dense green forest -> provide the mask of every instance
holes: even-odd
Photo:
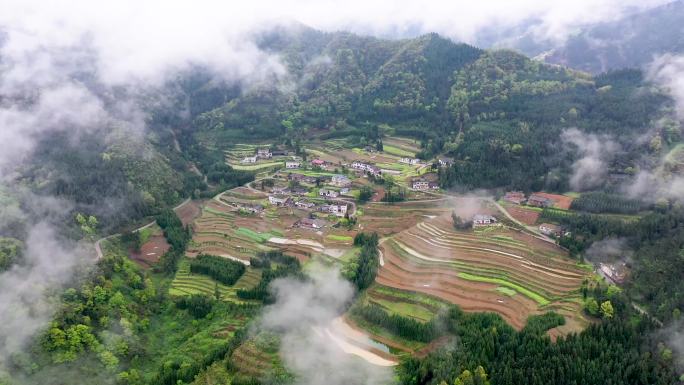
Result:
[[[593,242],[607,239],[625,239],[627,242],[619,257],[623,258],[630,253],[633,272],[627,286],[631,295],[648,309],[651,314],[663,321],[677,320],[684,305],[684,287],[680,278],[684,253],[684,213],[681,208],[671,208],[648,214],[636,220],[630,221],[593,214],[575,213],[553,209],[545,209],[542,213],[542,219],[560,223],[571,231],[571,235],[560,238],[560,245],[568,248],[573,255],[581,256]]]
[[[213,255],[201,254],[191,261],[190,270],[193,273],[209,275],[216,280],[226,285],[232,285],[243,275],[246,270],[245,265],[242,263]]]
[[[648,327],[643,320],[635,326],[627,322],[613,321],[591,326],[581,334],[560,338],[554,342],[536,330],[524,329],[518,333],[496,315],[485,313],[466,314],[452,308],[448,326],[457,338],[454,347],[439,350],[422,360],[412,358],[405,361],[399,370],[401,384],[440,384],[443,380],[450,384],[465,370],[475,371],[479,365],[483,367],[493,384],[597,384],[673,384],[678,381],[669,364],[667,355],[653,355],[643,346],[647,343]]]
[[[23,245],[20,241],[14,238],[10,238],[0,237],[0,272],[7,270],[9,267],[18,262],[22,255]]]
[[[263,268],[261,278],[258,284],[253,289],[241,289],[237,291],[237,296],[242,299],[251,300],[261,300],[268,304],[273,302],[272,294],[269,290],[269,284],[275,279],[289,276],[296,277],[302,277],[301,265],[296,258],[286,255],[279,251],[272,251],[259,254],[258,258],[252,258],[251,265],[259,268]]]

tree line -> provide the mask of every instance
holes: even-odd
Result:
[[[246,269],[245,265],[243,263],[229,259],[213,255],[204,254],[200,254],[194,259],[190,261],[190,269],[191,273],[208,275],[215,280],[229,286],[233,285],[245,273]]]
[[[573,210],[595,213],[635,214],[651,207],[648,203],[634,199],[630,199],[620,195],[602,192],[588,192],[583,194],[578,198],[573,200],[571,208]]]
[[[272,303],[274,299],[268,289],[269,284],[275,279],[283,277],[291,276],[303,278],[300,262],[294,257],[283,254],[281,251],[271,251],[264,253],[260,253],[257,258],[254,258],[255,265],[263,268],[261,278],[259,282],[254,288],[248,289],[238,289],[237,294],[238,298],[249,300],[261,300],[267,303]]]
[[[159,262],[154,266],[155,270],[168,274],[174,274],[178,268],[178,264],[185,252],[187,245],[191,238],[191,233],[189,228],[183,226],[182,222],[173,209],[168,208],[163,210],[156,217],[156,223],[162,228],[164,236],[171,247],[168,251],[161,256]]]
[[[554,342],[540,330],[557,323],[557,316],[551,316],[533,321],[533,325],[519,331],[515,330],[494,313],[465,313],[456,308],[451,308],[445,320],[445,327],[456,337],[448,348],[439,349],[423,359],[411,357],[402,362],[398,370],[399,383],[407,385],[438,384],[442,381],[451,381],[467,370],[471,371],[481,366],[486,370],[492,383],[503,385],[527,384],[532,385],[623,385],[628,384],[651,385],[668,385],[678,383],[671,361],[661,355],[652,353],[647,340],[653,325],[638,315],[631,314],[601,323],[593,324],[580,333],[560,337]]]
[[[361,247],[358,257],[355,261],[356,265],[352,266],[352,270],[347,276],[360,292],[369,287],[375,280],[379,266],[379,257],[378,248],[379,238],[377,233],[368,234],[361,232],[355,236],[354,241],[355,246]]]
[[[351,314],[364,320],[374,325],[379,326],[396,335],[406,339],[428,343],[438,337],[440,332],[436,322],[421,322],[414,319],[396,314],[389,314],[379,306],[372,304],[367,305],[360,305],[352,307]]]

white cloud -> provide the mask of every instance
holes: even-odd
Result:
[[[575,146],[579,157],[572,165],[573,172],[570,179],[570,184],[571,188],[577,191],[582,191],[598,187],[603,183],[608,172],[608,165],[607,163],[619,148],[619,145],[611,138],[607,136],[602,136],[582,132],[576,128],[571,128],[564,131],[561,135],[561,140],[567,144],[571,144]]]
[[[9,46],[14,55],[46,48],[75,47],[89,45],[99,53],[99,69],[103,78],[113,82],[118,82],[157,77],[190,61],[205,63],[225,70],[227,76],[240,77],[251,76],[267,70],[283,70],[272,58],[260,52],[246,37],[251,31],[287,20],[295,20],[316,28],[330,31],[342,29],[380,35],[438,32],[457,40],[473,41],[480,29],[494,25],[506,27],[534,18],[541,21],[533,30],[541,38],[561,40],[582,24],[619,18],[625,11],[651,7],[666,2],[662,0],[638,1],[634,0],[620,1],[615,0],[559,2],[539,0],[494,0],[481,2],[451,1],[420,2],[405,0],[362,1],[304,0],[229,2],[216,0],[198,1],[134,1],[130,0],[99,2],[83,0],[46,2],[38,0],[6,0],[0,6],[0,23],[9,37]]]
[[[75,270],[86,263],[92,261],[85,249],[81,247],[66,246],[64,242],[58,238],[53,228],[43,221],[30,229],[26,243],[25,261],[20,265],[16,265],[9,270],[0,274],[0,307],[2,311],[0,326],[0,369],[8,364],[9,357],[24,347],[36,333],[42,330],[53,315],[57,304],[47,295],[52,291],[58,289],[73,276]]]
[[[353,298],[354,290],[349,282],[341,278],[338,271],[314,266],[311,272],[311,280],[303,281],[287,278],[274,281],[271,287],[276,297],[276,303],[265,308],[259,329],[279,332],[281,336],[280,351],[285,364],[295,375],[297,385],[316,385],[320,384],[335,385],[351,384],[374,385],[387,384],[391,382],[392,372],[388,367],[375,366],[346,353],[321,331],[330,327],[334,319],[340,316]]]
[[[667,54],[656,57],[647,69],[647,78],[663,87],[668,91],[675,101],[676,107],[676,112],[679,119],[684,120],[684,55],[678,55]]]

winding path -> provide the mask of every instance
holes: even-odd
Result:
[[[101,247],[101,243],[106,240],[114,237],[120,234],[116,233],[99,239],[94,243],[95,250],[97,254],[97,260],[102,259],[103,257],[103,253]],[[138,232],[150,227],[156,223],[156,220],[139,227],[132,232]],[[191,198],[188,198],[172,209],[175,211],[179,209],[191,201]]]

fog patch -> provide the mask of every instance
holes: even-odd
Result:
[[[296,385],[317,385],[321,384],[334,385],[358,384],[375,385],[391,383],[393,373],[391,369],[372,365],[358,357],[344,352],[324,331],[343,313],[353,299],[354,289],[349,282],[341,278],[339,271],[318,266],[313,269],[309,280],[303,281],[291,278],[280,279],[273,282],[271,287],[276,299],[275,303],[265,308],[259,328],[281,334],[280,354],[286,366],[296,376]]]
[[[642,170],[634,177],[632,181],[624,185],[622,189],[631,199],[640,199],[649,202],[655,202],[662,199],[684,202],[684,177],[675,175],[659,175],[652,171],[646,170]]]
[[[676,114],[680,120],[684,120],[684,55],[674,55],[669,53],[656,57],[653,61],[647,68],[646,74],[647,79],[663,87],[671,95],[675,102]]]
[[[43,329],[53,316],[60,303],[50,295],[61,290],[65,282],[69,281],[77,269],[93,261],[92,253],[83,245],[66,242],[58,236],[52,225],[44,221],[33,225],[28,232],[23,262],[0,274],[0,308],[2,312],[0,327],[0,367],[6,366],[11,355],[21,351],[31,342],[33,337]]]
[[[572,174],[570,178],[570,185],[573,190],[578,191],[584,191],[598,187],[603,184],[608,173],[608,163],[614,154],[620,147],[611,137],[604,135],[600,136],[595,134],[585,133],[575,128],[570,128],[563,131],[561,135],[561,139],[565,145],[573,145],[579,158],[572,165]]]
[[[614,262],[618,260],[624,261],[632,256],[633,252],[627,245],[627,239],[623,238],[609,238],[592,243],[585,253],[587,258],[592,262],[596,263],[603,262]]]

